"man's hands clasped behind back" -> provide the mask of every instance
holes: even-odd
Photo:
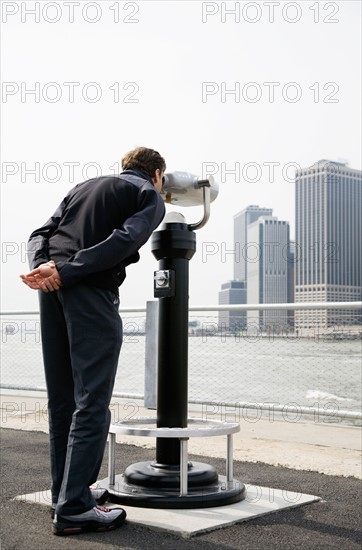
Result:
[[[62,282],[54,261],[49,261],[49,262],[42,264],[27,274],[23,275],[20,275],[20,277],[25,284],[29,287],[36,290],[41,290],[45,292],[50,292],[58,290],[62,286]]]

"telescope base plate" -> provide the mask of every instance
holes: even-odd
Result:
[[[235,479],[228,482],[226,476],[217,476],[216,480],[203,486],[193,487],[189,485],[187,494],[180,494],[180,488],[146,487],[127,482],[124,474],[115,475],[115,481],[114,485],[109,485],[109,477],[98,481],[99,486],[108,489],[109,495],[108,501],[117,504],[144,508],[175,509],[205,508],[229,505],[242,501],[246,495],[246,489],[243,483]],[[203,463],[202,466],[208,466]]]

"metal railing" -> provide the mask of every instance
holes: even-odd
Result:
[[[204,418],[239,419],[241,415],[252,423],[262,415],[270,418],[275,415],[292,422],[305,415],[317,421],[340,422],[354,422],[361,419],[361,368],[362,302],[318,303],[190,306],[189,367],[189,403],[201,406]],[[139,400],[144,398],[146,407],[156,408],[157,330],[157,302],[148,302],[146,307],[120,308],[124,327],[124,339],[113,397]],[[42,367],[39,316],[37,311],[1,312],[2,338],[2,389],[46,391]]]

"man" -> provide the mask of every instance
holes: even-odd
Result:
[[[166,163],[158,152],[148,148],[140,147],[126,154],[122,160],[122,171],[120,175],[99,177],[82,183],[72,188],[54,214],[44,225],[32,233],[29,240],[29,258],[32,271],[20,277],[30,288],[39,290],[41,333],[48,401],[52,487],[53,531],[55,535],[66,535],[89,531],[102,531],[118,528],[124,521],[126,514],[122,507],[111,510],[96,505],[106,501],[108,493],[103,489],[90,489],[97,479],[103,457],[110,421],[109,408],[122,340],[122,323],[118,313],[119,305],[118,288],[126,278],[125,267],[139,260],[138,251],[165,216],[165,206],[160,194]]]

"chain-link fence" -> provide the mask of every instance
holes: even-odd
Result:
[[[328,416],[329,421],[356,422],[361,415],[361,397],[362,377],[361,370],[362,330],[361,309],[350,309],[345,303],[345,309],[333,310],[335,324],[326,322],[328,311],[319,310],[317,314],[298,317],[294,309],[274,311],[274,315],[265,316],[267,309],[232,311],[233,315],[226,318],[223,311],[215,312],[190,309],[189,326],[189,402],[201,404],[209,415],[225,416],[233,410],[264,410],[271,414],[285,412],[291,420],[302,413],[312,411],[316,418]],[[42,363],[39,317],[36,313],[24,314],[1,314],[2,338],[2,387],[37,389],[45,387]],[[136,312],[121,310],[124,330],[124,339],[114,391],[117,396],[143,398],[147,390],[145,386],[146,328],[146,309]]]
[[[45,389],[45,379],[43,370],[39,313],[33,312],[28,314],[1,314],[2,339],[1,346],[2,350],[1,387],[33,389]],[[140,313],[134,313],[122,312],[124,336],[114,390],[115,392],[142,398],[144,393],[145,336],[145,310]]]
[[[362,327],[360,311],[345,311],[339,314],[339,323],[327,326],[321,323],[319,315],[303,329],[296,330],[295,325],[290,323],[290,317],[269,317],[269,323],[265,323],[265,315],[261,318],[262,311],[249,311],[242,315],[234,315],[230,324],[222,316],[208,315],[191,318],[193,336],[189,337],[189,400],[209,405],[209,413],[221,416],[232,413],[232,407],[251,409],[264,409],[270,414],[284,412],[291,420],[310,409],[317,419],[322,416],[329,417],[330,422],[360,416],[362,379],[361,370]]]

